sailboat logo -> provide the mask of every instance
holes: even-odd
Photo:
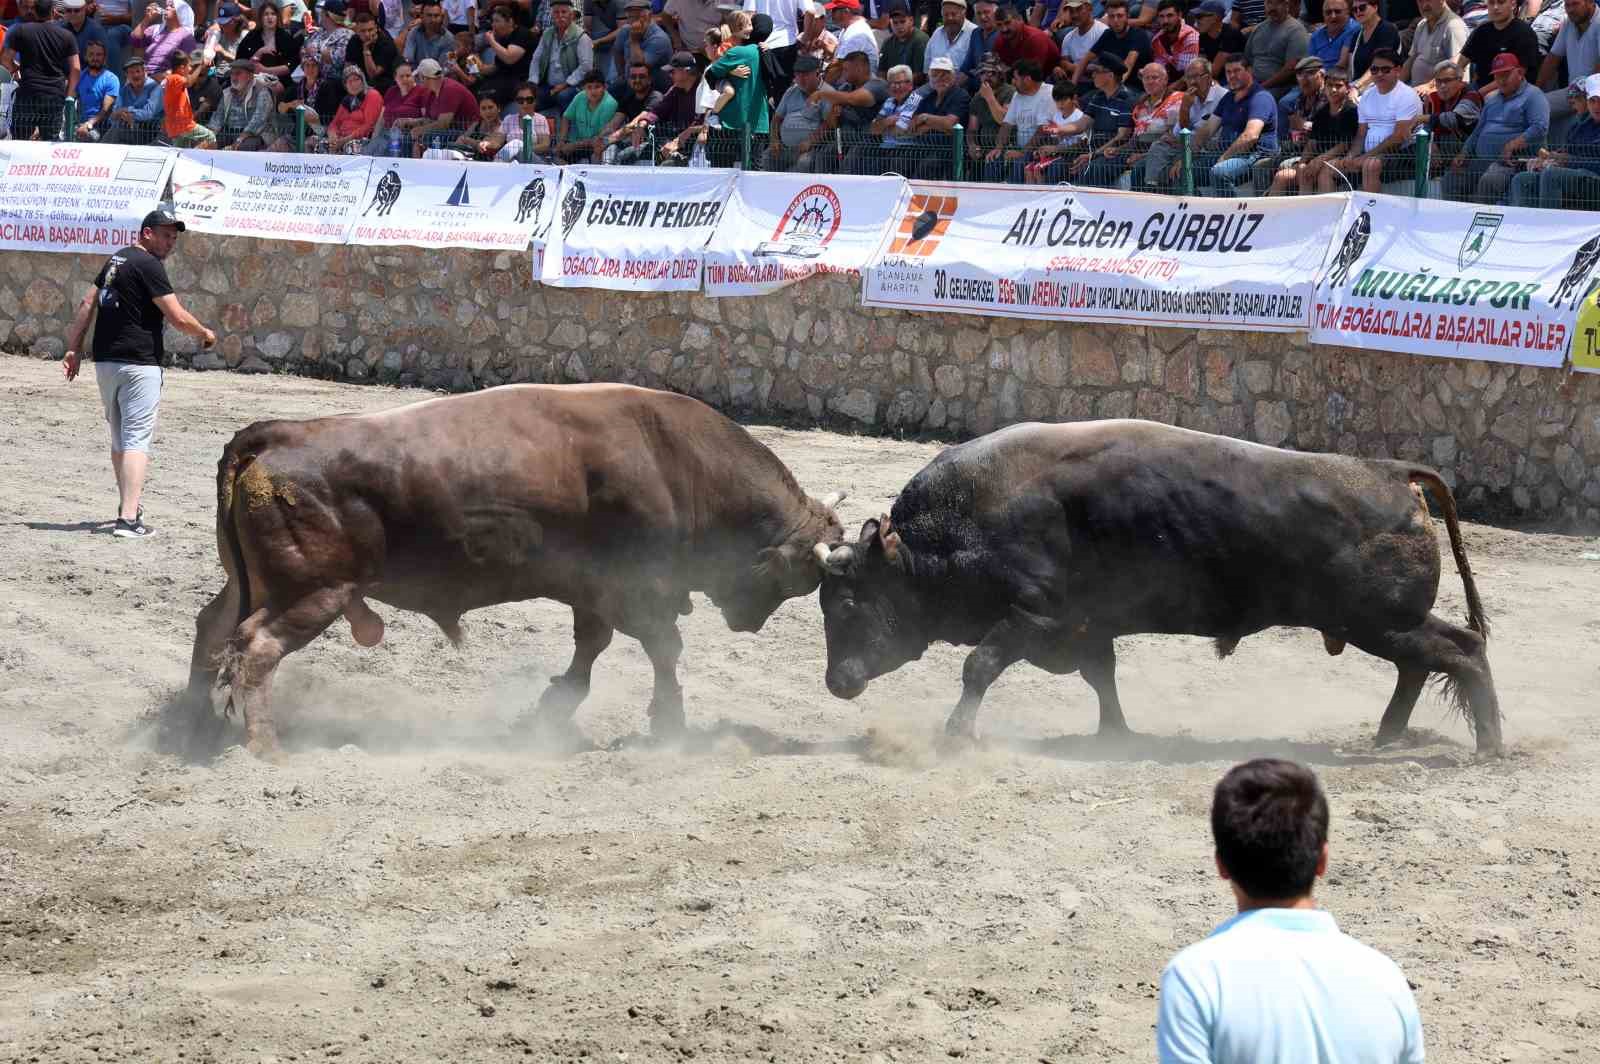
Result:
[[[464,171],[445,202],[448,206],[457,207],[470,206],[470,195],[467,177],[467,171]]]

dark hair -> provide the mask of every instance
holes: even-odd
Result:
[[[1113,8],[1121,8],[1125,10],[1129,8],[1128,0],[1104,0],[1103,9],[1102,13],[1106,10]]]
[[[651,72],[651,64],[647,59],[641,58],[642,59],[631,61],[628,65],[628,69],[630,73],[636,68],[644,68],[647,72]]]
[[[476,93],[476,99],[478,103],[487,102],[494,102],[498,108],[501,106],[498,98],[494,89],[484,89]]]
[[[581,84],[585,85],[594,84],[606,85],[606,79],[603,73],[597,69],[591,68],[582,79]]]
[[[1329,814],[1326,798],[1313,771],[1288,760],[1264,758],[1241,763],[1230,770],[1216,786],[1210,815],[1217,857],[1229,877],[1253,900],[1282,900],[1298,898],[1311,893],[1323,847],[1327,841]]]
[[[1177,0],[1162,0],[1157,6],[1157,12],[1168,9],[1177,10],[1182,17],[1185,13],[1184,5]]]
[[[1074,98],[1077,96],[1077,87],[1071,80],[1059,80],[1054,83],[1052,90],[1052,98],[1057,101]]]
[[[357,23],[372,22],[376,23],[376,18],[373,12],[369,9],[364,8],[355,12],[352,17],[352,20]]]
[[[1374,50],[1369,64],[1380,60],[1385,60],[1397,67],[1400,65],[1400,57],[1398,53],[1395,49],[1388,47],[1381,47]]]
[[[1026,76],[1038,81],[1042,79],[1042,69],[1039,63],[1031,59],[1024,58],[1019,60],[1012,68],[1013,75]]]
[[[1224,55],[1224,67],[1232,65],[1239,65],[1244,66],[1249,70],[1249,63],[1245,54],[1241,52],[1229,53]]]

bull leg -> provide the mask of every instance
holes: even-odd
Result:
[[[682,734],[686,727],[686,722],[681,689],[676,676],[676,670],[682,649],[682,640],[675,623],[669,622],[639,637],[641,643],[654,668],[654,688],[648,710],[652,737],[669,738]]]
[[[1400,664],[1397,684],[1381,720],[1375,743],[1379,747],[1395,743],[1401,739],[1408,725],[1412,712],[1428,676],[1427,670]]]
[[[1350,641],[1366,652],[1393,662],[1402,669],[1402,685],[1406,671],[1445,674],[1449,693],[1472,727],[1479,755],[1499,755],[1502,751],[1500,712],[1486,653],[1486,643],[1478,633],[1449,624],[1431,615],[1416,629],[1363,636]],[[1402,718],[1397,708],[1404,692],[1398,686],[1380,729],[1380,736],[1387,734],[1383,726]]]
[[[593,663],[612,641],[615,630],[596,613],[574,608],[574,653],[567,670],[562,674],[552,678],[549,686],[541,697],[538,708],[539,718],[550,723],[567,723],[590,691]]]
[[[270,707],[270,688],[275,671],[282,658],[306,645],[335,621],[343,612],[353,593],[353,587],[346,585],[314,592],[297,601],[286,610],[274,615],[262,609],[239,626],[232,641],[237,658],[233,666],[233,692],[242,709],[246,733],[246,747],[255,756],[276,760],[282,756]]]
[[[1085,645],[1080,652],[1079,673],[1096,693],[1099,703],[1099,735],[1124,735],[1130,732],[1121,707],[1115,678],[1116,658],[1113,639],[1105,639]]]
[[[1027,634],[1010,620],[999,623],[987,633],[982,642],[968,655],[963,667],[963,689],[961,699],[947,720],[945,730],[948,737],[976,740],[976,718],[987,690],[1008,667],[1025,656]]]
[[[161,749],[184,753],[193,758],[207,757],[216,753],[223,722],[212,703],[212,692],[218,681],[222,657],[235,627],[238,609],[238,589],[230,579],[224,587],[198,614],[188,685],[176,712],[169,719],[165,714],[157,744]]]

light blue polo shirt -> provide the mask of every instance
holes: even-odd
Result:
[[[1341,932],[1331,914],[1320,909],[1266,909],[1246,911],[1221,924],[1209,937],[1178,952],[1162,974],[1156,1043],[1160,1064],[1420,1064],[1425,1059],[1420,1017],[1406,978],[1388,957]]]

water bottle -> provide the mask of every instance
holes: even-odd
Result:
[[[398,158],[401,154],[401,134],[398,127],[392,127],[389,132],[388,145],[388,155],[392,158]]]

